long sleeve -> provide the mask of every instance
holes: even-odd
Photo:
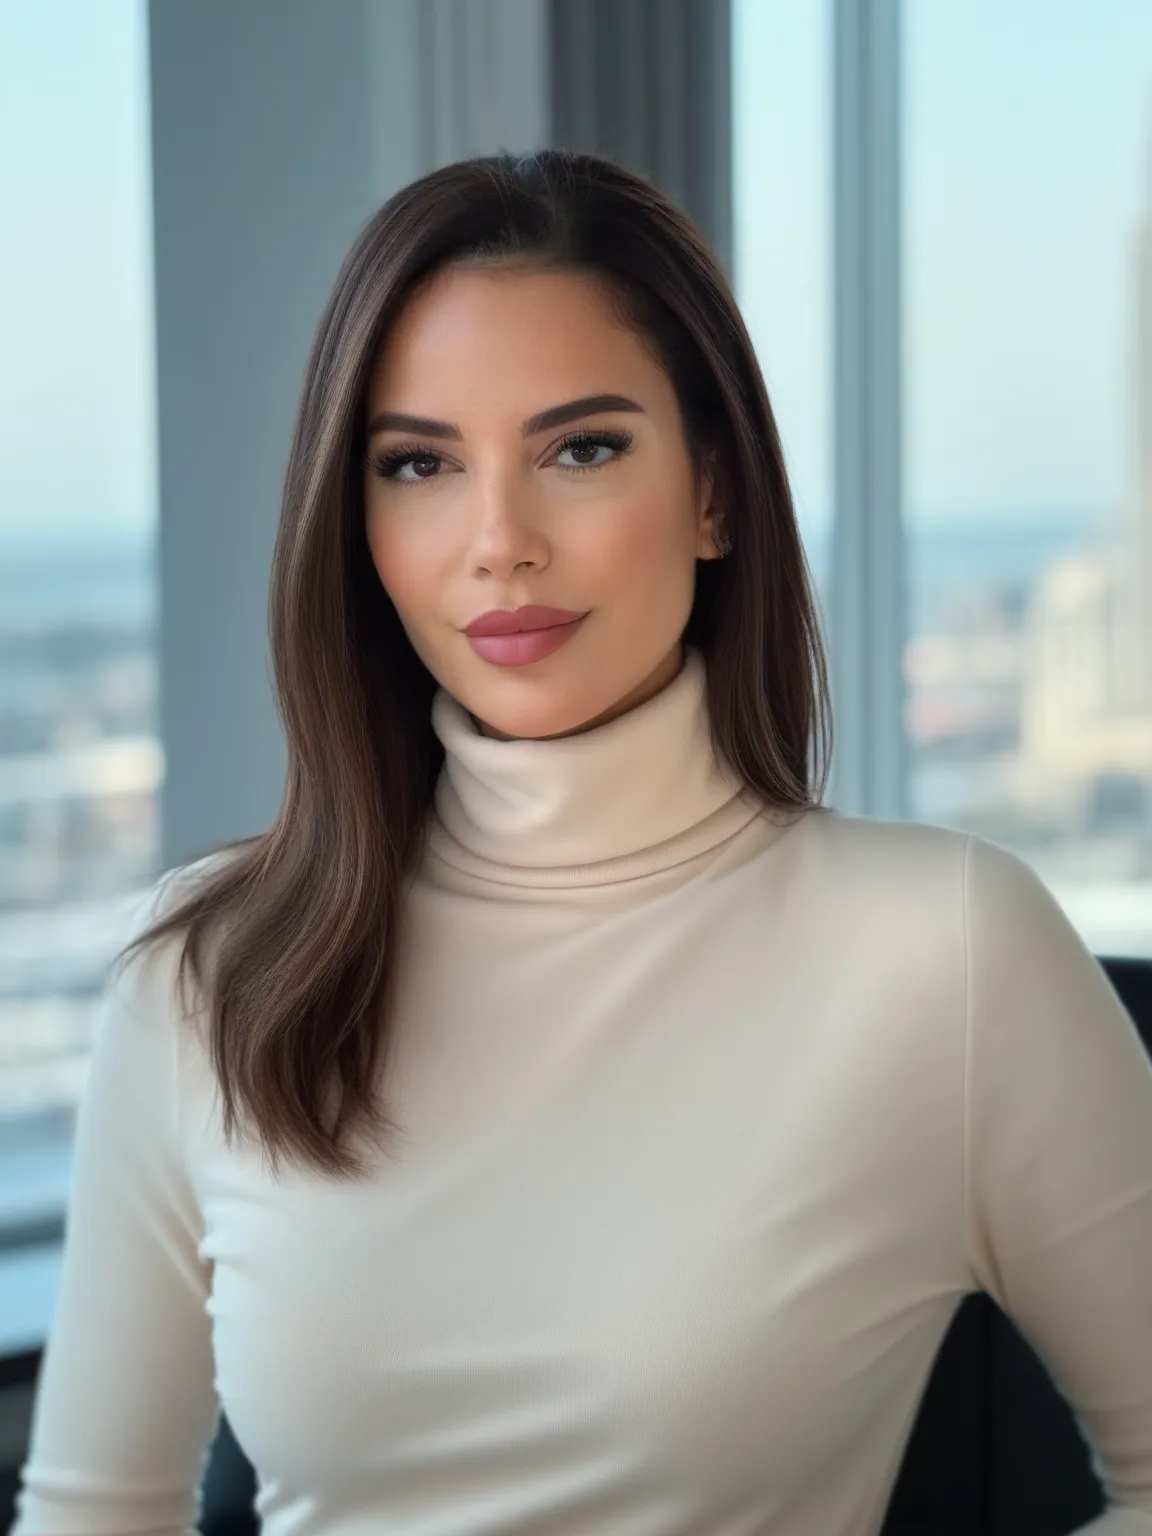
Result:
[[[1152,1536],[1152,1067],[1138,1035],[1107,977],[1040,878],[1021,859],[992,843],[970,838],[966,844],[965,889],[968,977],[966,1164],[970,1249],[976,1280],[1014,1320],[1050,1371],[1090,1447],[1107,1499],[1107,1512],[1080,1530],[1082,1536]]]
[[[88,1077],[78,1113],[60,1295],[43,1362],[13,1536],[177,1536],[196,1519],[196,1495],[216,1414],[207,1271],[197,1254],[199,1215],[181,1164],[177,1131],[176,1019],[164,991],[148,979],[165,968],[149,953],[137,957],[105,988]]]

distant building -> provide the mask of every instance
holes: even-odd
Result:
[[[1091,820],[1091,809],[1102,793],[1114,803],[1128,805],[1131,826],[1141,824],[1152,835],[1152,208],[1146,207],[1135,241],[1132,467],[1127,505],[1117,527],[1103,529],[1095,545],[1055,562],[1036,586],[1027,616],[1027,642],[1021,723],[1018,791],[1032,801]]]

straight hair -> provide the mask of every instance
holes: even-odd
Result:
[[[694,604],[682,639],[702,652],[713,750],[746,787],[776,811],[819,809],[827,782],[832,734],[828,678],[813,582],[799,533],[777,428],[755,352],[723,271],[693,222],[647,180],[600,156],[547,150],[469,159],[437,170],[398,190],[363,227],[340,268],[309,350],[290,446],[270,579],[268,621],[274,695],[288,751],[280,811],[267,831],[216,845],[181,882],[165,879],[175,898],[116,956],[115,965],[175,934],[182,936],[176,980],[192,979],[202,1003],[226,1140],[253,1131],[274,1169],[283,1159],[340,1179],[359,1178],[369,1166],[353,1145],[361,1135],[383,1149],[397,1129],[382,1091],[406,892],[420,868],[432,799],[444,756],[429,719],[436,683],[411,646],[371,561],[364,525],[365,400],[371,371],[397,317],[419,285],[448,265],[501,264],[589,277],[666,373],[674,388],[694,473],[709,460],[716,507],[733,548],[726,560],[698,561]]]

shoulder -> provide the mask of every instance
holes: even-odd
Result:
[[[811,813],[804,821],[797,852],[822,878],[836,881],[842,890],[873,896],[907,894],[926,898],[937,891],[957,896],[961,889],[969,843],[980,840],[951,828],[910,820],[892,820],[851,815],[830,808]]]
[[[812,897],[827,914],[835,914],[842,934],[852,929],[875,943],[888,937],[908,955],[913,942],[942,958],[945,946],[966,955],[999,956],[1022,952],[1029,943],[1067,951],[1073,928],[1053,894],[1029,862],[1018,852],[982,836],[926,823],[847,816],[834,812],[811,820],[803,838],[803,859],[813,880]]]
[[[183,903],[207,886],[236,860],[241,850],[235,845],[229,845],[169,868],[154,881],[147,894],[148,921],[153,921],[169,915]]]
[[[837,975],[907,978],[911,969],[953,980],[962,974],[964,943],[964,878],[969,834],[921,822],[889,820],[844,814],[832,807],[808,812],[766,847],[760,865],[759,892],[775,925],[798,955],[811,954],[815,966],[834,964]]]
[[[834,810],[811,816],[793,832],[789,882],[826,925],[834,923],[846,944],[851,934],[865,935],[873,945],[888,939],[907,953],[910,943],[930,943],[939,956],[943,945],[965,951],[981,934],[987,940],[998,928],[1005,943],[1024,926],[1052,925],[1057,904],[1031,866],[1017,853],[981,836],[933,824],[845,815]]]
[[[236,855],[236,847],[226,847],[170,867],[157,876],[131,901],[126,917],[123,942],[129,953],[119,952],[111,972],[117,996],[138,1011],[153,1015],[159,1010],[167,1013],[176,1004],[179,969],[188,929],[181,925],[150,939],[146,937],[153,928],[167,920],[223,871]]]

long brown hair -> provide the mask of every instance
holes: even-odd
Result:
[[[209,1006],[211,1059],[223,1102],[226,1140],[247,1118],[274,1167],[282,1156],[337,1177],[356,1177],[366,1169],[349,1144],[362,1131],[378,1142],[394,1129],[380,1095],[381,1067],[390,1045],[388,1015],[407,883],[419,868],[431,798],[444,753],[429,723],[435,681],[417,657],[375,572],[365,539],[362,476],[365,390],[381,344],[415,286],[446,263],[519,262],[593,277],[672,379],[694,468],[711,459],[717,509],[734,545],[728,559],[698,562],[695,598],[684,640],[700,648],[707,665],[707,704],[715,750],[766,803],[800,812],[820,806],[827,780],[832,730],[827,674],[814,589],[798,530],[775,421],[753,347],[722,270],[695,225],[649,182],[601,157],[550,150],[473,159],[441,168],[398,191],[365,225],[340,269],[311,346],[290,447],[270,583],[269,628],[275,697],[287,744],[287,774],[279,813],[267,831],[217,846],[197,880],[116,956],[118,961],[174,932],[184,932],[177,976],[190,972]]]

